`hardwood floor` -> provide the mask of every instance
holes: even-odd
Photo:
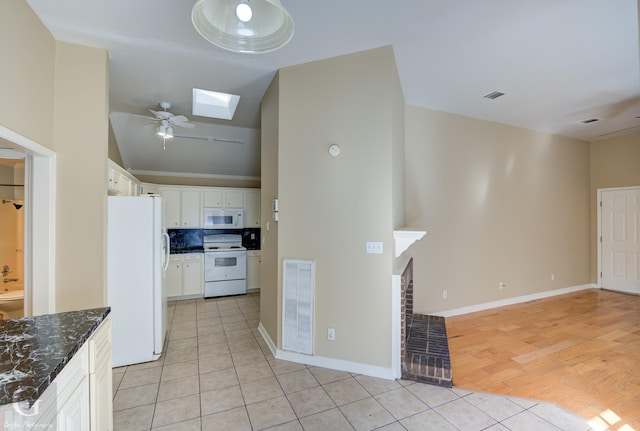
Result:
[[[578,292],[485,311],[447,318],[446,322],[452,366],[454,387],[513,395],[554,402],[602,426],[593,428],[629,431],[640,431],[640,296],[594,289]]]

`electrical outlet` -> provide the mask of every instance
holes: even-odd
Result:
[[[551,281],[555,281],[555,275],[553,274],[551,274]]]
[[[335,340],[335,329],[333,328],[328,328],[327,332],[327,336],[328,340],[332,341]]]
[[[447,299],[448,297],[448,292],[447,290],[443,290],[442,293],[442,299]]]

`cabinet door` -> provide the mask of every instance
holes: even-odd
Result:
[[[229,208],[243,208],[244,200],[244,192],[239,190],[229,190],[224,192],[224,207]]]
[[[112,377],[112,362],[111,319],[107,318],[91,337],[89,341],[90,360],[89,372],[91,429],[93,431],[100,431],[113,430]]]
[[[88,430],[90,426],[89,409],[89,387],[88,380],[85,379],[59,409],[56,418],[57,428],[51,429],[66,430]]]
[[[166,289],[167,297],[177,297],[182,296],[182,266],[181,259],[178,254],[178,256],[171,256],[165,275],[166,279]]]
[[[145,183],[141,183],[140,186],[140,195],[153,194],[160,194],[160,189],[157,184]]]
[[[89,356],[86,342],[58,375],[53,382],[40,397],[38,407],[26,417],[27,423],[26,427],[19,429],[36,430],[78,430],[85,431],[90,429],[89,375]]]
[[[183,295],[202,295],[204,291],[203,276],[203,257],[200,253],[196,255],[187,255],[183,257],[182,268]]]
[[[222,190],[207,190],[203,192],[203,207],[208,208],[219,208],[223,207],[224,199],[224,195]]]
[[[261,262],[261,258],[260,254],[251,254],[247,253],[247,272],[246,276],[247,280],[247,289],[260,289],[260,281],[261,273],[260,268]]]
[[[260,190],[249,190],[244,192],[244,227],[250,227],[255,228],[260,227],[261,211]]]
[[[162,189],[160,193],[165,202],[165,226],[168,228],[177,228],[181,227],[180,218],[180,206],[181,208],[180,191],[178,190],[166,189]]]
[[[131,190],[132,186],[132,182],[129,178],[124,175],[120,174],[118,174],[119,178],[119,191],[121,196],[130,196],[134,195]]]
[[[108,190],[114,194],[117,194],[119,191],[119,174],[115,169],[110,166],[109,165],[108,172]]]
[[[202,205],[201,204],[201,192],[192,190],[183,190],[181,193],[181,228],[198,228],[202,227],[201,222]]]

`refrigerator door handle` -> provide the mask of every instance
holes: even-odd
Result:
[[[170,250],[170,240],[169,235],[165,232],[164,231],[163,235],[165,242],[165,255],[164,260],[163,271],[164,273],[167,269],[169,264]]]

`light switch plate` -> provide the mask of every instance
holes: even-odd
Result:
[[[366,242],[366,253],[369,254],[383,254],[383,243],[381,242]]]

